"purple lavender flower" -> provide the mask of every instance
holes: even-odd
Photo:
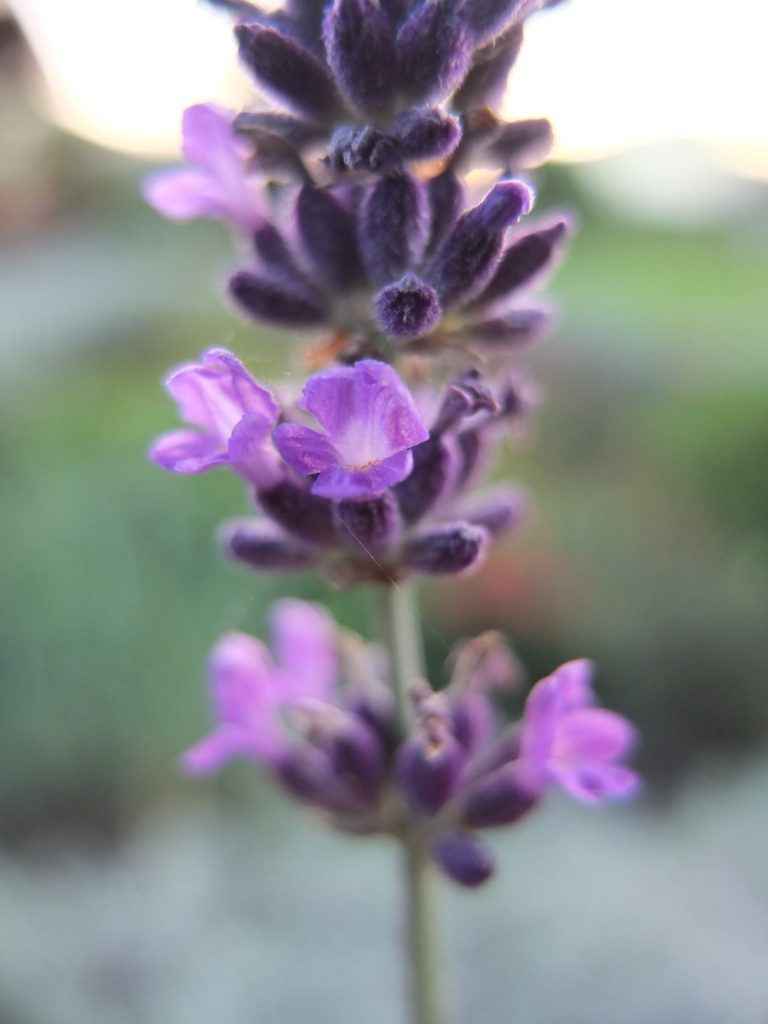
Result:
[[[148,177],[144,185],[144,196],[148,203],[165,216],[175,219],[186,220],[204,217],[223,220],[244,233],[249,233],[263,221],[263,201],[252,172],[248,171],[249,143],[231,129],[234,113],[210,104],[200,104],[185,109],[182,123],[182,149],[189,166],[162,170]]]
[[[630,797],[638,790],[639,779],[636,773],[618,762],[625,757],[634,744],[635,734],[632,725],[619,714],[594,706],[594,696],[591,688],[592,664],[586,660],[576,660],[565,664],[535,685],[528,697],[522,723],[519,760],[520,776],[533,792],[540,792],[553,781],[582,802],[597,803],[605,799]]]
[[[373,360],[361,360],[353,366],[328,370],[313,376],[306,384],[299,407],[314,415],[324,432],[296,423],[281,424],[273,433],[275,445],[287,463],[303,476],[318,475],[311,487],[314,494],[336,500],[363,500],[379,495],[408,476],[413,464],[412,448],[427,439],[429,433],[420,418],[410,394],[397,374],[389,365]]]
[[[167,391],[177,403],[181,418],[199,429],[182,429],[161,436],[150,449],[150,458],[165,469],[175,473],[197,474],[219,466],[229,466],[245,478],[261,488],[277,483],[281,475],[278,458],[270,443],[270,435],[279,413],[279,407],[272,393],[255,381],[236,357],[225,349],[211,349],[203,354],[201,363],[184,365],[172,372],[165,384]]]
[[[333,622],[323,607],[288,598],[276,604],[271,613],[274,660],[263,643],[246,634],[230,633],[220,639],[209,658],[209,681],[216,724],[212,732],[182,756],[182,766],[192,774],[212,773],[233,757],[244,757],[275,765],[286,755],[287,740],[280,718],[281,710],[302,699],[323,700],[328,699],[337,674]]]

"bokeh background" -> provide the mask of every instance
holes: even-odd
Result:
[[[211,538],[216,522],[246,509],[241,486],[223,473],[188,480],[163,475],[143,457],[149,439],[173,424],[175,415],[158,382],[166,368],[214,343],[232,346],[262,378],[284,379],[298,372],[300,345],[246,327],[227,307],[218,288],[233,255],[225,231],[207,222],[174,227],[141,205],[138,183],[151,165],[174,154],[181,107],[215,97],[236,104],[247,94],[233,58],[226,21],[190,0],[98,4],[83,0],[14,0],[0,11],[0,1024],[390,1024],[399,1019],[397,852],[384,844],[329,837],[276,797],[255,772],[236,766],[212,783],[183,781],[174,758],[207,725],[201,666],[212,641],[227,628],[261,632],[265,607],[277,596],[294,592],[325,601],[347,626],[366,630],[361,595],[330,592],[312,578],[259,578],[224,565]],[[538,515],[470,581],[424,589],[428,657],[436,678],[455,639],[492,626],[505,630],[535,679],[570,656],[593,656],[604,701],[639,723],[646,795],[633,806],[590,812],[554,796],[543,811],[495,840],[502,873],[482,894],[443,893],[447,976],[457,1019],[494,1024],[767,1024],[768,1002],[768,136],[765,119],[764,12],[760,0],[737,0],[715,16],[698,2],[635,4],[576,0],[538,17],[508,95],[509,116],[549,115],[560,133],[555,160],[535,174],[540,208],[577,209],[582,226],[552,289],[562,310],[558,335],[520,364],[535,374],[546,397],[532,434],[501,466],[532,488]]]

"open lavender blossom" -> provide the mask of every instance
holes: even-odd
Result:
[[[577,799],[590,803],[633,795],[639,783],[638,776],[620,763],[635,743],[634,731],[626,719],[612,712],[596,707],[591,685],[593,666],[587,659],[566,663],[550,676],[536,684],[528,699],[522,726],[520,758],[526,783],[537,791],[555,782]]]
[[[220,639],[211,653],[208,670],[215,726],[212,732],[183,755],[182,765],[187,772],[198,774],[212,772],[234,757],[250,758],[272,765],[285,758],[287,739],[281,713],[293,703],[304,698],[323,700],[329,696],[337,674],[333,623],[324,608],[303,601],[287,599],[273,605],[271,617],[274,655],[257,639],[242,633],[230,633]]]
[[[257,486],[268,486],[276,482],[280,474],[277,455],[272,446],[270,438],[279,413],[279,407],[272,393],[254,380],[237,358],[225,349],[210,349],[203,354],[201,363],[183,365],[172,372],[165,381],[166,390],[176,402],[182,419],[197,429],[182,429],[161,436],[150,449],[150,458],[167,471],[184,474],[197,474],[219,466],[228,466]]]
[[[232,125],[233,113],[211,104],[199,104],[185,109],[182,122],[182,150],[188,165],[157,172],[150,176],[144,184],[145,199],[159,212],[172,219],[187,220],[205,217],[222,220],[243,233],[251,233],[263,220],[263,201],[260,185],[248,163],[252,148],[246,139],[234,132]]]
[[[424,680],[412,680],[412,709],[405,732],[395,712],[385,659],[354,636],[340,632],[323,608],[297,600],[278,601],[271,613],[273,655],[261,642],[244,634],[228,634],[216,644],[208,665],[215,726],[210,734],[183,755],[182,768],[193,774],[210,773],[236,757],[259,761],[295,798],[325,812],[331,824],[345,831],[397,835],[417,825],[443,873],[470,888],[487,880],[494,871],[493,858],[479,834],[482,829],[515,824],[534,808],[552,785],[562,785],[572,796],[591,802],[634,795],[639,777],[622,763],[635,736],[628,720],[595,706],[589,680],[591,666],[585,661],[569,662],[531,688],[520,723],[498,725],[494,695],[519,687],[520,667],[500,636],[492,632],[462,643],[446,688],[436,693]]]
[[[299,407],[312,414],[324,432],[301,424],[283,423],[274,432],[275,445],[287,463],[300,474],[314,477],[311,489],[313,494],[334,500],[361,500],[378,496],[407,477],[413,468],[412,448],[428,439],[429,434],[421,420],[410,394],[396,372],[389,365],[373,360],[361,360],[353,366],[333,369],[314,375],[306,384]]]

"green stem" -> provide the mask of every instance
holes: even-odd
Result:
[[[409,822],[402,837],[404,858],[405,904],[405,940],[404,957],[406,966],[409,1024],[442,1024],[443,1020],[435,960],[436,950],[434,916],[431,903],[430,864],[424,840],[416,822]],[[381,623],[391,657],[393,685],[402,734],[406,735],[409,730],[410,713],[408,687],[413,680],[424,675],[423,647],[418,612],[413,589],[403,585],[393,585],[385,589],[381,609]]]

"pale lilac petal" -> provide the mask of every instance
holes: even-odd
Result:
[[[186,109],[182,116],[182,151],[185,158],[190,164],[213,171],[217,170],[221,164],[223,154],[231,159],[243,160],[248,155],[248,147],[244,140],[236,135],[232,128],[234,113],[223,108],[212,104],[197,104]]]
[[[228,460],[235,470],[259,489],[266,489],[278,483],[283,475],[277,454],[272,447],[268,444],[274,420],[255,413],[245,415],[235,427],[230,437],[228,447]]]
[[[150,459],[163,468],[171,472],[186,474],[197,474],[228,462],[228,455],[221,450],[221,445],[216,437],[196,431],[183,429],[164,434],[154,442],[149,452]]]
[[[321,473],[314,482],[311,489],[313,494],[338,501],[350,500],[355,501],[376,497],[407,477],[411,472],[413,465],[413,457],[410,451],[403,451],[370,466],[358,469],[336,468]]]
[[[213,649],[209,661],[209,678],[215,715],[220,724],[230,726],[239,732],[242,749],[262,760],[272,761],[278,757],[284,746],[278,713],[279,695],[276,670],[265,644],[243,633],[230,633],[221,638]]]
[[[427,440],[428,432],[419,415],[410,393],[394,369],[388,365],[374,360],[361,360],[352,367],[337,368],[317,374],[309,380],[305,387],[300,405],[312,414],[324,428],[348,467],[363,467],[374,461],[379,461]]]
[[[270,618],[273,651],[282,678],[281,699],[313,698],[324,701],[329,700],[338,676],[338,659],[336,649],[336,630],[334,621],[326,609],[321,606],[296,599],[287,599],[276,602],[272,607]]]
[[[191,168],[179,167],[157,172],[148,176],[143,184],[142,191],[146,202],[165,217],[178,220],[189,220],[201,217],[218,217],[222,215],[222,207],[218,191],[207,173]]]
[[[570,763],[600,761],[615,761],[625,756],[631,749],[635,740],[635,729],[628,720],[615,712],[599,708],[586,708],[568,712],[562,719],[558,728],[552,754],[557,760]]]
[[[594,702],[594,695],[592,690],[591,681],[594,674],[594,665],[589,659],[577,659],[565,663],[557,669],[555,674],[560,681],[560,698],[563,709],[572,709],[591,706]]]
[[[337,466],[339,462],[339,453],[327,437],[312,428],[300,424],[287,423],[277,426],[272,435],[276,447],[286,462],[294,469],[303,475],[312,475]]]
[[[542,767],[551,755],[558,723],[560,704],[560,684],[556,673],[535,684],[527,698],[522,722],[520,758],[529,764]]]
[[[226,350],[212,349],[203,354],[202,363],[182,365],[166,379],[166,390],[177,403],[181,418],[214,434],[225,448],[236,425],[247,414],[252,413],[276,420],[280,408],[271,392],[256,382],[239,360]]]
[[[609,762],[586,762],[573,767],[557,765],[553,767],[553,778],[571,795],[582,802],[595,804],[607,799],[626,799],[636,794],[640,788],[641,781],[638,775],[627,767]]]
[[[209,774],[217,770],[228,761],[235,757],[240,756],[243,752],[242,737],[240,731],[227,726],[223,726],[216,729],[182,754],[180,761],[181,768],[186,774],[197,775]]]
[[[215,713],[220,721],[242,726],[248,723],[253,712],[274,704],[274,665],[265,644],[246,634],[233,632],[225,635],[217,642],[210,655],[208,668]]]

